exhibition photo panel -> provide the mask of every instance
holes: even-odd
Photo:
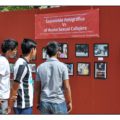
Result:
[[[32,73],[36,73],[37,69],[36,64],[29,64],[29,66],[31,70]]]
[[[105,62],[95,62],[94,65],[94,71],[95,77],[94,75],[95,79],[106,79],[107,77],[107,63]]]
[[[66,67],[67,65],[69,75],[72,76],[74,75],[74,64],[72,63],[65,63]]]
[[[89,45],[87,44],[76,44],[75,49],[76,53],[76,57],[88,57],[89,55]]]
[[[108,57],[109,55],[109,44],[105,43],[102,44],[102,43],[97,44],[99,43],[95,44],[94,45],[94,56],[97,57]]]
[[[89,76],[90,74],[90,63],[86,62],[81,62],[77,63],[77,75],[82,76]]]

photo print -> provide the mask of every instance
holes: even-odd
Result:
[[[76,44],[76,57],[88,57],[89,55],[89,45],[87,44]]]
[[[42,59],[48,59],[49,57],[46,51],[46,50],[45,46],[42,50]]]
[[[99,57],[107,57],[109,53],[109,45],[107,44],[94,44],[94,56]]]
[[[83,76],[89,76],[90,74],[90,63],[85,63],[81,62],[83,63],[78,63],[77,66],[78,75]]]
[[[107,69],[106,68],[107,64],[104,62],[95,62],[95,79],[106,79],[107,77]]]
[[[73,63],[66,63],[68,70],[69,75],[74,75],[74,67]]]
[[[36,65],[37,64],[29,64],[29,66],[31,70],[32,73],[36,73],[37,68]]]
[[[68,58],[68,45],[65,43],[59,43],[59,47],[58,58]]]

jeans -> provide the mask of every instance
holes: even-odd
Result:
[[[16,114],[32,114],[32,107],[28,107],[30,108],[14,108],[15,115]]]
[[[40,108],[39,109],[41,114],[67,114],[67,109],[66,102],[60,103],[59,104],[55,103],[43,102],[41,100],[40,104]]]
[[[1,105],[0,106],[0,114],[7,114],[6,110],[8,107],[8,100],[3,100]]]

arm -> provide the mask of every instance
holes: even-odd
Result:
[[[36,83],[36,89],[37,101],[37,109],[39,109],[40,100],[41,88],[41,83],[42,82],[38,81]]]
[[[4,59],[0,59],[0,78],[4,77],[6,72],[6,67],[7,69],[6,63]],[[0,107],[2,104],[2,100],[0,98]]]
[[[64,92],[66,99],[68,111],[69,114],[72,110],[72,101],[71,90],[69,82],[69,80],[64,80],[63,84],[64,86]]]
[[[37,68],[36,79],[36,89],[37,101],[37,109],[39,109],[40,100],[41,88],[41,84],[39,72],[39,68]]]
[[[27,67],[26,69],[25,65],[19,65],[19,67],[18,67],[13,71],[15,71],[14,74],[14,81],[13,85],[11,89],[10,97],[8,101],[8,104],[10,110],[12,108],[15,101],[17,97],[17,94],[20,84],[25,76],[27,72]]]
[[[14,82],[12,89],[11,87],[10,98],[8,100],[8,106],[7,110],[6,110],[8,114],[11,113],[11,108],[12,108],[14,103],[17,98],[17,93],[19,86],[20,83],[16,82]]]
[[[17,82],[14,82],[12,87],[11,90],[10,97],[8,101],[8,105],[10,108],[13,107],[14,101],[16,100],[17,96],[17,92],[19,88],[19,84],[21,83]]]
[[[2,103],[2,102],[0,99],[0,107]]]
[[[64,66],[63,73],[63,81],[64,93],[66,100],[68,112],[69,114],[72,110],[72,103],[71,90],[69,82],[69,77],[68,70],[67,66]]]

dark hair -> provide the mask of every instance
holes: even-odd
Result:
[[[26,55],[30,53],[33,47],[35,49],[37,45],[37,44],[34,40],[27,38],[23,40],[21,46],[23,56],[24,55]]]
[[[47,55],[48,53],[49,57],[55,56],[57,53],[59,49],[59,44],[57,42],[53,41],[54,42],[49,42],[47,46],[46,47]]]
[[[16,40],[12,39],[5,39],[1,45],[1,50],[4,54],[5,53],[10,50],[14,50],[18,45],[18,42]]]

